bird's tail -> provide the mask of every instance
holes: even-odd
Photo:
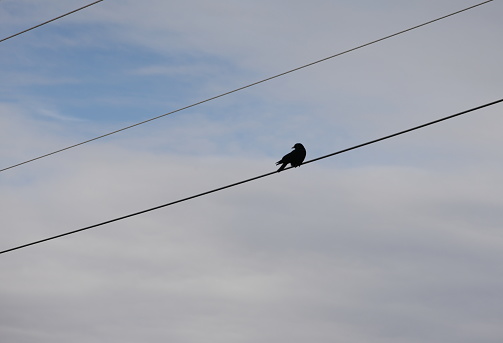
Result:
[[[285,168],[287,164],[288,163],[282,163],[282,164],[277,171],[278,172],[279,172],[285,169]],[[281,163],[282,162],[279,162],[275,164],[277,164],[277,165]]]

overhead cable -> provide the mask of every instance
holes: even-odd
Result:
[[[99,0],[79,8],[64,14],[32,27],[25,30],[12,35],[2,39],[0,39],[0,43],[7,40],[15,37],[32,30],[62,18],[76,12],[96,4],[105,0]]]
[[[460,13],[493,1],[494,0],[489,0],[480,3],[432,20],[381,38],[353,48],[319,60],[312,62],[290,70],[235,89],[221,94],[192,104],[175,110],[134,124],[96,137],[43,155],[0,169],[1,172],[50,156],[62,152],[91,142],[132,128],[158,119],[202,104],[216,99],[245,89],[271,80],[285,75],[314,65],[354,51],[407,32],[435,22]]]
[[[109,220],[96,224],[61,234],[25,244],[1,251],[0,254],[2,254],[52,240],[91,229],[142,214],[183,202],[239,185],[272,175],[278,172],[274,171],[241,181],[188,197],[151,208]],[[369,145],[416,130],[471,112],[503,102],[503,98],[492,102],[451,115],[417,126],[401,131],[376,139],[348,148],[326,155],[305,162],[302,164],[306,164],[314,162],[343,153]],[[288,167],[283,170],[291,169],[293,167]]]

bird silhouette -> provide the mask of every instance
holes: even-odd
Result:
[[[297,143],[292,147],[293,151],[285,155],[280,161],[276,162],[276,165],[282,164],[281,165],[277,171],[278,172],[282,171],[286,166],[290,163],[292,167],[297,167],[301,165],[304,160],[306,156],[306,150],[302,144],[301,143]]]

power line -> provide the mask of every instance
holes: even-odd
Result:
[[[17,33],[5,38],[1,39],[0,38],[0,43],[7,40],[20,35],[27,32],[57,20],[74,13],[91,6],[103,1],[105,0],[99,0],[79,8],[64,14],[32,27],[25,30]]]
[[[245,89],[271,80],[285,75],[314,65],[354,51],[407,32],[435,22],[460,13],[493,1],[494,0],[488,0],[441,17],[429,21],[381,38],[353,48],[336,54],[298,67],[287,71],[261,80],[241,87],[221,94],[192,104],[175,110],[134,124],[93,138],[43,155],[0,169],[1,172],[50,156],[62,152],[91,142],[132,128],[152,121],[202,104],[216,99]]]
[[[246,183],[278,173],[275,171],[268,173],[251,178],[231,184],[208,191],[191,196],[168,203],[137,212],[89,226],[54,236],[29,243],[1,251],[0,254],[2,254],[41,243],[59,238],[94,228],[142,214],[166,207],[193,199]],[[503,102],[503,98],[492,102],[451,115],[414,127],[401,131],[376,139],[348,148],[326,155],[305,162],[302,164],[307,164],[353,150],[394,137],[444,121],[460,116],[467,113],[471,112]],[[283,170],[291,169],[293,167],[288,167]]]

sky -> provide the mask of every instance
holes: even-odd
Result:
[[[0,341],[12,343],[104,342],[241,343],[271,342],[418,343],[500,343],[503,339],[503,266],[503,208],[502,104],[498,104],[430,127],[222,191],[83,232],[0,255]],[[71,231],[274,171],[276,162],[298,142],[305,144],[308,160],[502,98],[502,1],[493,1],[460,14],[275,79],[107,137],[0,173],[1,250]],[[0,169],[175,110],[369,42],[478,3],[472,0],[230,1],[107,0],[49,24],[0,43]],[[0,5],[0,39],[93,2],[76,0],[1,0]]]

